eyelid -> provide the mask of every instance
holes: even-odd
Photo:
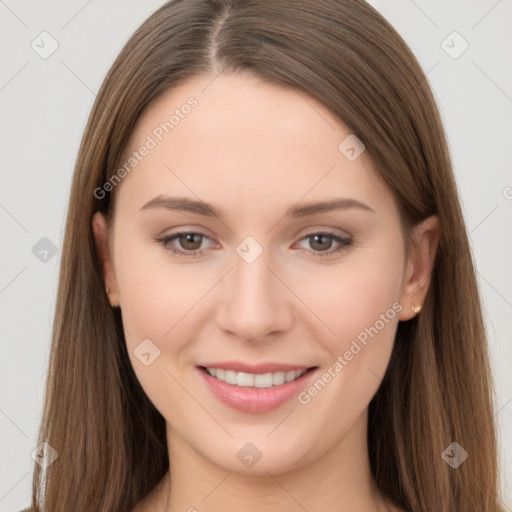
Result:
[[[353,235],[346,230],[339,228],[331,227],[327,227],[313,226],[298,231],[294,236],[295,240],[296,238],[302,239],[307,236],[318,234],[328,234],[332,236],[337,236],[341,238],[353,239]]]
[[[180,234],[189,233],[193,233],[202,235],[211,239],[215,239],[215,236],[209,229],[192,225],[181,225],[174,228],[167,228],[161,232],[163,233],[158,235],[159,238],[165,238],[176,235]]]

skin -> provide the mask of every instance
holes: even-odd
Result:
[[[172,487],[167,475],[134,510],[201,511],[320,510],[372,511],[399,510],[383,500],[372,486],[366,437],[368,404],[376,392],[389,362],[398,321],[407,321],[416,315],[411,306],[424,303],[439,236],[438,218],[432,216],[416,226],[413,235],[419,247],[406,260],[400,218],[391,193],[379,177],[365,151],[354,161],[349,161],[337,147],[351,132],[323,105],[303,92],[266,83],[248,74],[196,77],[162,94],[145,109],[132,134],[126,155],[139,148],[156,127],[193,95],[199,104],[117,185],[115,219],[109,227],[101,213],[94,214],[93,229],[111,303],[121,307],[128,349],[135,373],[150,400],[166,419]],[[195,365],[210,361],[278,362],[320,367],[320,374],[327,371],[358,335],[377,321],[396,302],[403,307],[307,405],[294,398],[269,413],[248,413],[235,410],[219,401],[206,386]],[[159,194],[201,199],[223,211],[223,219],[159,208],[140,210],[145,203]],[[356,199],[375,211],[347,208],[295,219],[284,218],[287,207],[342,197]],[[235,250],[248,235],[254,238],[264,251],[253,263],[247,263]],[[160,350],[160,355],[147,367],[133,354],[137,346],[148,337]],[[245,467],[236,454],[250,440],[263,455],[252,468]],[[341,248],[334,239],[314,240],[313,234],[325,231],[352,238],[352,244],[325,258],[317,255]],[[185,230],[204,233],[204,238],[173,240],[166,248],[153,239]],[[173,255],[169,247],[184,251],[203,250],[199,257]]]

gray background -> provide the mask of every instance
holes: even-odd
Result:
[[[0,218],[3,244],[0,254],[1,367],[0,426],[0,511],[18,511],[29,504],[35,442],[42,406],[43,390],[54,310],[64,223],[74,161],[90,109],[107,70],[133,30],[164,1],[158,0],[133,1],[93,0],[40,1],[0,0],[1,65],[0,70],[1,148]],[[488,330],[497,395],[496,416],[499,432],[504,500],[510,507],[512,498],[512,464],[512,320],[512,284],[510,258],[512,253],[512,154],[512,0],[451,1],[373,0],[372,4],[390,21],[411,47],[426,73],[437,99],[449,139],[453,161],[476,263]],[[53,38],[59,47],[45,59],[39,53],[50,50]],[[470,46],[459,56],[466,41]],[[52,36],[39,36],[45,30]]]

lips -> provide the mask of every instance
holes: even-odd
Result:
[[[292,371],[307,370],[313,366],[296,365],[279,363],[263,363],[255,365],[252,365],[236,361],[232,361],[230,362],[212,362],[201,364],[202,367],[214,368],[218,369],[231,370],[236,372],[240,372],[256,374],[262,374],[280,371]]]
[[[318,368],[305,366],[273,363],[254,365],[232,362],[222,362],[220,363],[211,363],[197,368],[210,391],[223,403],[244,412],[255,413],[261,413],[270,411],[282,405],[301,391],[312,378]]]

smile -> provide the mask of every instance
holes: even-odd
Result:
[[[270,365],[265,365],[265,373],[253,373],[224,368],[216,368],[212,366],[198,366],[197,370],[208,390],[221,402],[230,407],[246,413],[262,413],[269,412],[280,407],[298,395],[301,390],[310,382],[318,372],[318,367],[304,367],[293,370],[292,369],[268,371]]]
[[[278,386],[288,382],[294,381],[306,373],[307,369],[295,371],[279,371],[260,374],[255,374],[207,367],[205,370],[209,375],[228,384],[235,385],[242,387],[267,388],[274,386]]]

